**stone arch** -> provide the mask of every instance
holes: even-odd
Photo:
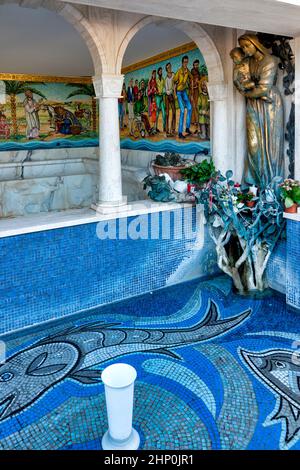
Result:
[[[147,16],[135,24],[126,34],[119,48],[116,63],[116,73],[121,73],[123,58],[128,45],[132,38],[144,27],[152,23],[161,23],[172,26],[180,30],[190,37],[195,43],[201,52],[207,65],[209,81],[212,83],[220,83],[224,82],[224,71],[222,62],[218,51],[215,44],[209,35],[202,26],[196,23],[169,19],[158,19],[155,17]]]
[[[16,4],[21,7],[36,8],[42,7],[51,11],[55,12],[60,15],[76,29],[84,40],[91,55],[94,67],[94,74],[99,75],[106,72],[108,67],[104,49],[92,26],[80,11],[70,4],[58,2],[55,0],[38,0],[35,2],[23,0],[0,0],[0,5],[9,4]]]

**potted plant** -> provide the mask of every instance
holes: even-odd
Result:
[[[300,204],[300,182],[296,180],[290,179],[286,179],[283,183],[279,185],[281,193],[281,195],[284,201],[285,211],[285,212],[290,213],[297,213],[297,209],[299,204]]]
[[[237,195],[237,202],[240,203],[245,204],[247,207],[252,208],[255,206],[256,202],[255,198],[253,193],[249,192],[247,193],[239,192]]]
[[[179,154],[172,152],[166,152],[165,155],[157,155],[152,165],[155,175],[160,176],[158,175],[168,174],[174,182],[183,178],[181,171],[194,163],[189,160],[182,158]]]
[[[213,161],[209,161],[205,159],[200,163],[198,163],[181,170],[181,173],[190,184],[195,185],[197,189],[201,189],[202,187],[213,179],[216,178],[217,174]]]

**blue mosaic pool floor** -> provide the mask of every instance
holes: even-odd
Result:
[[[7,344],[8,361],[0,367],[0,449],[101,449],[101,438],[107,427],[103,384],[99,380],[100,371],[113,362],[122,361],[134,366],[138,373],[135,392],[134,425],[141,435],[141,449],[300,449],[300,357],[297,353],[300,343],[300,313],[287,309],[284,297],[272,291],[261,298],[242,297],[232,293],[230,279],[221,276],[211,280],[189,282],[115,304],[109,305],[59,322],[46,325],[2,338]]]

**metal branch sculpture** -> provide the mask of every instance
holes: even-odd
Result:
[[[267,286],[265,275],[266,266],[273,250],[278,240],[282,235],[285,225],[283,217],[283,210],[278,187],[279,178],[275,178],[269,186],[259,192],[259,196],[253,198],[254,207],[248,207],[246,203],[238,202],[242,199],[238,197],[239,191],[232,179],[233,171],[228,171],[225,177],[219,173],[202,188],[197,192],[197,202],[204,205],[205,215],[210,235],[215,242],[219,268],[232,277],[235,286],[241,294],[256,290],[263,291]]]

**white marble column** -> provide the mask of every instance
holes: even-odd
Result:
[[[121,95],[121,91],[124,77],[123,75],[109,74],[103,74],[100,76],[93,77],[93,82],[95,90],[96,96],[99,100],[99,137],[100,141],[99,164],[99,201],[91,207],[98,212],[105,214],[118,211],[128,209],[126,205],[128,199],[122,193],[121,159],[120,146],[119,116],[118,111],[118,99]]]
[[[233,82],[233,64],[230,53],[233,48],[238,46],[238,38],[243,35],[246,31],[242,30],[231,30],[228,28],[225,33],[224,45],[225,47],[225,55],[224,68],[228,83],[227,113],[228,127],[227,125],[228,133],[227,143],[228,147],[228,166],[234,173],[234,179],[241,183],[243,176],[246,156],[247,154],[246,117],[246,102],[245,97],[240,94],[236,89]]]
[[[295,70],[295,179],[300,179],[300,35],[294,39]]]
[[[228,108],[227,104],[228,92],[228,87],[226,83],[222,82],[223,83],[208,83],[208,87],[211,110],[211,130],[212,152],[212,156],[217,169],[224,173],[229,169],[232,169],[232,158],[229,158],[228,149]]]

